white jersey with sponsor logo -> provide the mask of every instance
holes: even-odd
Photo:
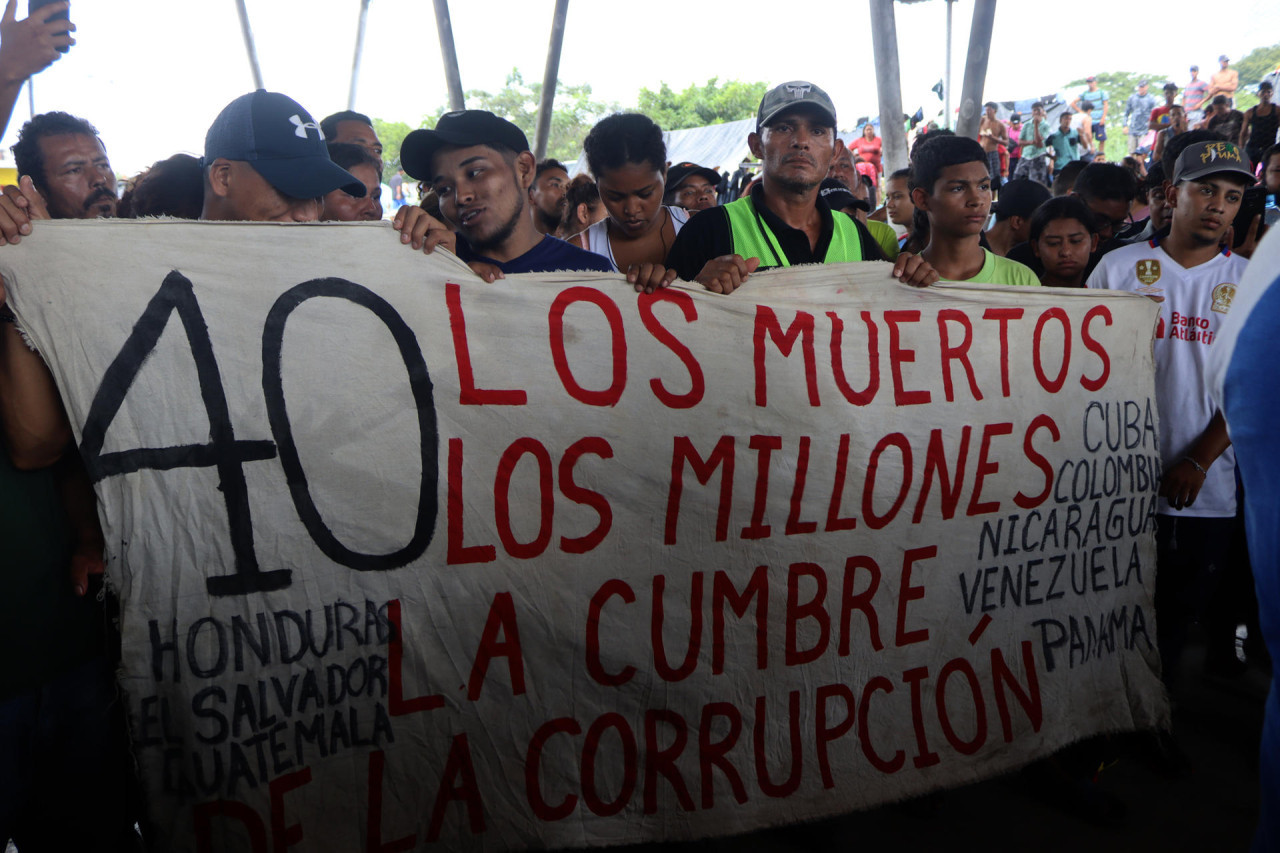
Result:
[[[1086,285],[1091,288],[1126,291],[1163,298],[1154,346],[1156,395],[1160,419],[1159,434],[1163,464],[1167,469],[1185,457],[1217,411],[1207,385],[1207,364],[1248,260],[1225,250],[1209,261],[1187,270],[1176,262],[1153,240],[1115,250],[1102,257]],[[1161,498],[1158,512],[1200,517],[1232,517],[1236,510],[1235,459],[1230,447],[1210,468],[1206,481],[1192,507],[1175,511]]]

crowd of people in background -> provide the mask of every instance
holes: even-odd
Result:
[[[1042,103],[1002,121],[999,104],[987,103],[975,139],[932,127],[914,137],[906,168],[884,174],[889,153],[869,121],[847,142],[838,137],[836,107],[820,86],[800,79],[774,87],[764,95],[747,141],[753,160],[734,171],[668,159],[661,127],[644,115],[623,112],[600,120],[583,141],[587,169],[574,177],[561,161],[535,159],[524,132],[502,117],[478,110],[455,111],[406,136],[383,200],[384,151],[369,117],[349,110],[315,121],[302,105],[282,94],[259,91],[234,100],[211,122],[201,158],[179,153],[153,164],[119,197],[105,146],[90,121],[58,111],[34,116],[22,129],[13,151],[21,181],[0,194],[0,246],[32,237],[41,219],[157,216],[226,221],[376,221],[389,204],[398,241],[417,251],[452,250],[487,282],[519,272],[570,270],[621,274],[638,290],[653,291],[680,279],[729,295],[762,270],[804,264],[888,261],[899,281],[921,287],[938,281],[1127,290],[1164,299],[1157,337],[1157,389],[1165,470],[1157,524],[1159,643],[1170,687],[1191,625],[1207,626],[1211,667],[1236,671],[1235,624],[1250,623],[1249,657],[1265,659],[1252,604],[1211,594],[1223,576],[1248,569],[1227,559],[1238,525],[1234,464],[1222,419],[1207,398],[1200,354],[1211,342],[1261,230],[1261,215],[1232,230],[1246,190],[1260,178],[1268,193],[1280,192],[1280,149],[1270,83],[1258,87],[1259,104],[1242,113],[1232,107],[1239,79],[1225,55],[1209,82],[1192,66],[1188,85],[1164,84],[1161,104],[1144,80],[1123,104],[1129,156],[1116,165],[1101,156],[1113,99],[1093,78],[1051,124]],[[20,645],[5,634],[0,689],[0,737],[5,753],[27,757],[0,768],[0,839],[30,840],[63,810],[62,781],[73,775],[99,795],[80,805],[81,849],[132,849],[134,815],[120,716],[90,576],[101,567],[102,536],[51,375],[16,329],[0,290],[0,418],[6,452],[0,454],[0,537],[20,555],[0,625],[22,627]],[[23,79],[43,69],[70,40],[65,23],[35,17],[5,29],[0,66],[14,62],[15,43],[25,43]],[[70,728],[79,731],[74,760],[55,742]],[[1198,317],[1205,325],[1188,331],[1170,318]]]

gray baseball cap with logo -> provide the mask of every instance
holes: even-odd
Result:
[[[1178,184],[1184,181],[1195,180],[1214,174],[1223,173],[1233,173],[1245,179],[1249,185],[1255,183],[1256,179],[1247,159],[1236,144],[1228,141],[1207,141],[1190,145],[1179,156],[1175,164],[1173,183]]]
[[[805,106],[822,114],[834,130],[836,123],[836,113],[834,105],[827,93],[816,85],[806,81],[791,81],[775,87],[765,94],[759,107],[757,119],[757,130],[769,124],[781,113],[797,106]]]

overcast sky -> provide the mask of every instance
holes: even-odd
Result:
[[[636,4],[607,0],[571,0],[559,77],[566,84],[591,83],[596,98],[633,107],[639,88],[666,82],[676,89],[714,77],[775,83],[806,78],[829,91],[843,124],[876,111],[875,68],[865,1],[746,3],[724,0],[648,0]],[[234,0],[72,0],[78,45],[35,81],[36,111],[65,110],[87,118],[99,128],[118,172],[126,175],[179,151],[201,154],[206,127],[226,103],[253,87]],[[1212,73],[1220,52],[1237,59],[1255,47],[1280,41],[1280,1],[1229,0],[1219,8],[1187,0],[1061,4],[1003,0],[998,4],[985,98],[1004,100],[1049,94],[1094,70],[1146,71],[1184,83],[1190,63]],[[266,87],[297,98],[317,118],[346,107],[360,0],[246,0]],[[431,0],[371,0],[356,109],[414,125],[448,100]],[[535,82],[543,75],[554,0],[452,0],[450,8],[463,88],[498,90],[513,67]],[[945,73],[945,1],[896,5],[904,111],[937,110],[942,104],[929,90]],[[958,106],[973,0],[960,0],[953,7],[953,106]],[[29,114],[25,89],[2,143],[6,151]]]

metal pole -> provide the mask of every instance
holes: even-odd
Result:
[[[362,55],[363,44],[365,38],[367,17],[370,0],[361,0],[361,4],[350,82],[347,109],[352,111],[355,106],[358,79]]]
[[[976,138],[978,133],[982,101],[991,43],[996,5],[996,0],[975,0],[965,72],[962,86],[960,110],[956,128],[957,135]]]
[[[952,92],[952,40],[953,6],[954,0],[946,0],[946,32],[944,89],[945,97],[945,110],[944,127],[952,128],[951,96]]]
[[[875,61],[879,109],[880,113],[883,160],[886,174],[907,167],[908,155],[903,119],[895,15],[892,0],[870,0],[871,28]]]
[[[437,27],[449,96],[450,110],[465,110],[465,99],[461,83],[448,6],[448,0],[433,0],[435,9]]]
[[[255,89],[265,89],[257,55],[255,43],[244,0],[236,0],[243,36],[254,82]]]
[[[541,160],[545,156],[551,123],[553,106],[558,80],[558,69],[561,53],[567,12],[568,0],[557,0],[554,12],[535,132],[534,154],[536,159]]]
[[[28,95],[30,115],[32,117],[36,116],[34,94],[34,76],[28,77],[26,82]]]

